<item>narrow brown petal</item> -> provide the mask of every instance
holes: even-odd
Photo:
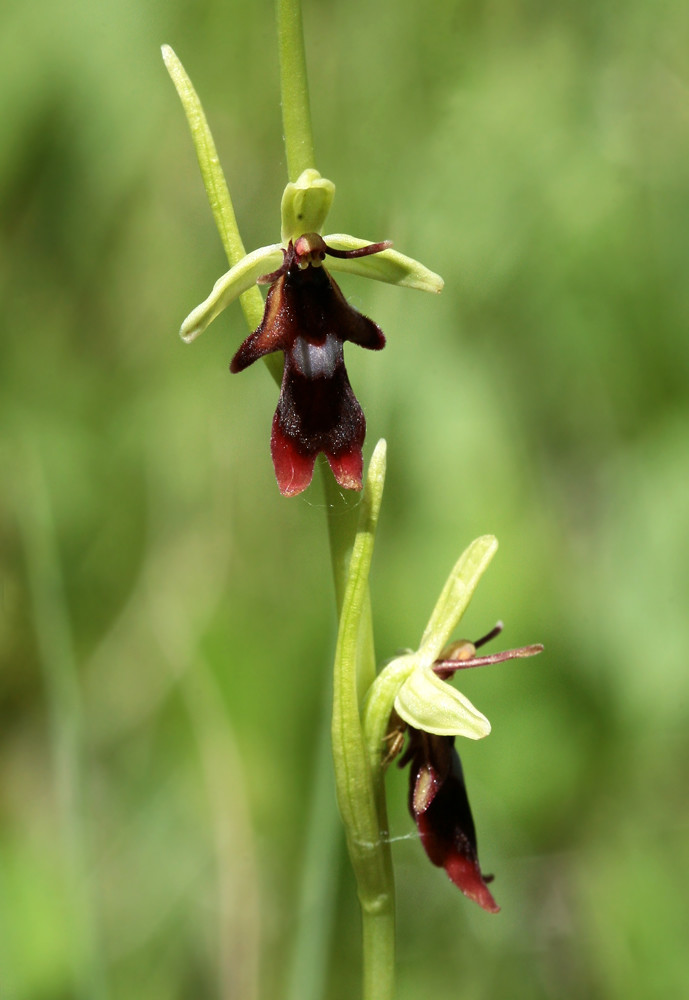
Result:
[[[231,373],[240,372],[262,357],[278,350],[285,350],[291,340],[292,332],[284,314],[284,289],[285,277],[283,274],[268,291],[263,319],[258,328],[243,342],[231,361],[230,368]]]

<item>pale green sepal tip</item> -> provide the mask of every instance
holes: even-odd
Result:
[[[317,170],[309,168],[302,172],[297,181],[288,183],[284,190],[281,203],[282,235],[283,242],[287,244],[290,240],[295,240],[306,233],[321,233],[334,198],[335,186],[331,181],[320,176]]]
[[[412,672],[400,689],[394,704],[396,712],[406,723],[416,729],[437,735],[465,737],[471,739],[480,739],[488,735],[491,729],[490,723],[471,703],[467,698],[446,682],[437,677],[430,666],[425,666]]]
[[[443,279],[416,260],[406,256],[393,249],[388,249],[378,253],[358,258],[344,259],[328,257],[327,268],[410,288],[437,293],[441,291],[444,285]],[[345,234],[333,234],[323,237],[327,245],[339,250],[349,250],[358,249],[367,245],[371,242]]]
[[[199,336],[227,305],[252,286],[262,275],[274,271],[283,262],[282,244],[273,244],[256,250],[244,257],[215,283],[213,289],[207,299],[194,309],[184,321],[180,330],[180,336],[185,342],[189,343]]]
[[[442,649],[448,642],[457,624],[463,615],[484,572],[498,547],[497,539],[490,534],[474,540],[461,555],[450,574],[433,611],[421,641],[420,652],[425,663],[430,664],[438,657]]]

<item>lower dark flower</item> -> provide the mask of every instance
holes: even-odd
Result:
[[[493,876],[483,876],[479,863],[475,828],[466,790],[461,762],[455,747],[455,737],[460,734],[477,740],[491,731],[489,722],[447,682],[458,671],[536,655],[544,649],[540,643],[486,655],[477,654],[478,650],[501,632],[503,625],[499,622],[487,634],[474,642],[461,639],[446,645],[432,661],[431,667],[423,664],[409,675],[398,691],[386,738],[388,753],[382,762],[385,767],[399,750],[406,730],[409,742],[399,765],[410,764],[409,808],[428,856],[433,864],[444,869],[451,880],[464,894],[488,912],[495,913],[500,910],[487,886]],[[426,632],[428,647],[438,649],[437,619],[435,611]],[[477,540],[468,552],[482,551],[491,538]],[[448,588],[447,584],[439,603],[443,608]],[[457,565],[463,565],[466,553]],[[386,668],[403,661],[403,657]]]
[[[478,859],[476,833],[467,795],[460,759],[454,745],[454,736],[440,736],[408,727],[409,743],[399,766],[410,763],[409,807],[428,857],[434,865],[444,868],[451,881],[470,899],[476,902],[486,911],[495,913],[500,910],[486,884],[493,878],[482,874]]]
[[[362,449],[366,426],[363,412],[351,388],[344,363],[343,344],[348,340],[373,351],[384,347],[385,337],[378,326],[347,303],[338,286],[321,264],[326,253],[349,257],[368,255],[389,247],[387,243],[373,244],[355,251],[334,251],[316,234],[308,234],[287,246],[282,267],[261,280],[271,283],[262,323],[241,345],[230,365],[231,372],[241,371],[263,356],[279,350],[284,352],[285,361],[280,395],[272,426],[271,451],[278,485],[283,495],[292,496],[304,490],[311,481],[316,456],[323,451],[338,483],[346,489],[362,489]]]

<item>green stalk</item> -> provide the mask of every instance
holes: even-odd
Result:
[[[384,839],[387,829],[381,772],[373,777],[369,766],[360,713],[363,696],[375,677],[375,659],[368,582],[368,574],[384,476],[384,447],[379,446],[372,460],[363,500],[338,488],[329,470],[322,465],[330,546],[339,622],[338,647],[336,652],[332,733],[337,797],[347,836],[348,849],[357,880],[363,923],[363,1000],[388,1000],[392,996],[394,976],[394,885],[389,847]],[[300,0],[277,0],[283,126],[289,178],[294,183],[304,170],[315,167]]]
[[[389,846],[385,840],[387,829],[382,773],[371,775],[360,715],[364,695],[375,677],[375,658],[368,581],[368,573],[384,479],[385,449],[379,445],[372,460],[363,499],[340,491],[328,469],[322,466],[331,556],[339,621],[338,645],[335,662],[332,733],[337,797],[346,833],[349,853],[357,881],[363,924],[363,1000],[388,1000],[392,997],[394,978],[394,884]],[[300,0],[277,0],[283,126],[289,179],[294,183],[304,170],[315,167]]]
[[[281,88],[283,128],[289,180],[295,182],[304,170],[315,167],[315,156],[311,120],[301,7],[301,0],[277,0],[277,19]]]

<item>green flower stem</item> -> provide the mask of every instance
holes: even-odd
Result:
[[[304,170],[315,167],[315,157],[311,121],[301,8],[301,0],[277,0],[277,19],[283,126],[289,180],[295,182]]]
[[[380,831],[386,829],[385,806],[380,787],[374,789],[367,761],[359,710],[364,694],[375,678],[375,657],[368,580],[368,569],[384,479],[384,446],[379,446],[377,465],[372,462],[361,511],[358,496],[341,492],[329,470],[321,463],[338,616],[340,625],[335,667],[333,718],[333,751],[338,799],[346,832],[350,856],[358,882],[363,919],[364,1000],[384,1000],[391,995],[394,972],[394,886],[389,849],[380,839]],[[315,164],[300,0],[277,0],[277,10],[283,125],[289,180],[294,184],[306,170],[315,169]]]
[[[387,829],[382,774],[371,771],[360,715],[361,660],[369,657],[370,619],[368,612],[368,579],[385,475],[385,444],[382,440],[374,450],[359,510],[358,527],[348,564],[347,583],[342,604],[335,662],[332,729],[336,787],[339,807],[346,833],[348,848],[357,883],[363,923],[363,1000],[391,1000],[394,982],[394,883]]]
[[[381,443],[373,456],[363,500],[341,493],[328,469],[324,469],[324,487],[332,564],[340,625],[335,666],[333,715],[333,752],[338,802],[345,827],[350,857],[358,883],[363,925],[363,1000],[391,1000],[394,980],[394,885],[389,847],[380,837],[387,828],[381,785],[375,789],[368,763],[359,712],[362,696],[375,677],[375,660],[368,586],[368,571],[384,480],[385,448]],[[295,183],[305,171],[315,167],[300,0],[277,0],[277,9],[283,124],[289,181]]]

